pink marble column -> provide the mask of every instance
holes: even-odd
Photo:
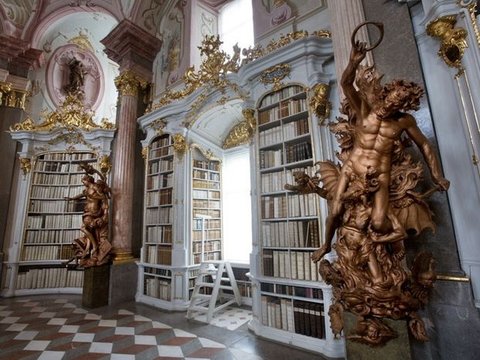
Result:
[[[132,226],[134,182],[133,178],[135,155],[135,148],[138,92],[141,80],[128,70],[123,72],[116,78],[115,83],[118,89],[120,98],[120,108],[118,116],[118,127],[116,143],[114,151],[115,164],[112,175],[113,212],[112,243],[115,261],[127,260],[132,258],[132,248],[131,244],[132,236]]]

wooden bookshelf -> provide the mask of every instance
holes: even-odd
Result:
[[[298,171],[305,172],[310,175],[315,174],[311,129],[311,123],[308,112],[306,91],[302,86],[292,85],[266,95],[261,101],[258,110],[257,141],[257,168],[259,220],[258,228],[260,272],[257,276],[260,287],[260,313],[258,317],[264,327],[299,335],[325,339],[325,320],[322,288],[318,285],[321,279],[318,273],[318,267],[310,259],[311,255],[321,244],[319,215],[319,200],[316,194],[301,195],[284,189],[285,184],[295,184],[293,174]]]
[[[173,210],[173,180],[174,174],[173,163],[173,146],[172,137],[168,134],[163,134],[152,141],[148,149],[148,154],[146,170],[144,226],[144,239],[142,255],[142,262],[148,264],[153,264],[172,265],[172,232]]]
[[[200,264],[202,260],[202,249],[203,251],[203,260],[218,260],[222,259],[223,244],[222,229],[221,180],[221,165],[220,161],[203,159],[199,153],[197,158],[193,158],[192,169],[192,231],[191,254],[191,264]],[[204,227],[202,235],[202,222]],[[204,237],[202,246],[202,236]]]

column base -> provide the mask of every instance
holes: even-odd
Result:
[[[382,319],[383,322],[396,332],[398,336],[388,341],[385,345],[372,347],[368,345],[348,339],[349,336],[355,334],[356,324],[356,316],[349,312],[344,312],[343,316],[344,320],[344,326],[346,354],[346,360],[411,360],[411,350],[408,331],[407,320],[402,320]]]
[[[128,301],[134,301],[137,288],[138,272],[138,267],[133,258],[131,260],[118,262],[116,261],[112,264],[110,274],[110,285],[109,304],[113,305]]]
[[[110,264],[105,264],[100,266],[89,267],[84,270],[84,278],[82,300],[82,306],[89,308],[95,308],[108,305],[109,301],[109,286],[110,268]]]

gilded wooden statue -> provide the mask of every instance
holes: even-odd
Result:
[[[81,228],[82,236],[74,240],[73,245],[75,256],[69,262],[75,260],[77,264],[85,268],[95,266],[99,266],[110,262],[110,252],[112,247],[108,239],[109,219],[109,202],[111,195],[111,190],[107,184],[105,176],[91,165],[84,163],[80,163],[80,167],[86,172],[82,179],[85,189],[79,194],[73,197],[67,197],[66,200],[85,200],[84,211],[82,217],[83,224]],[[96,181],[93,175],[96,173],[100,177]]]
[[[417,255],[410,270],[406,268],[404,242],[408,236],[419,233],[426,228],[434,229],[430,209],[424,199],[436,190],[447,191],[450,182],[442,176],[440,165],[431,145],[417,126],[415,118],[407,112],[418,109],[423,90],[415,83],[402,80],[395,80],[385,85],[381,85],[381,77],[374,68],[360,65],[367,52],[379,44],[380,40],[372,47],[354,40],[356,32],[361,25],[352,34],[352,48],[349,62],[342,76],[341,84],[345,97],[340,110],[344,117],[329,125],[339,143],[338,164],[329,161],[317,163],[319,170],[315,176],[310,178],[307,174],[296,174],[297,185],[285,185],[286,189],[293,190],[303,193],[315,193],[327,199],[329,212],[326,220],[324,245],[313,253],[312,260],[320,263],[319,270],[323,279],[333,287],[334,302],[329,311],[332,329],[335,335],[339,335],[343,328],[342,311],[348,311],[357,316],[356,333],[348,335],[350,339],[374,346],[383,344],[397,335],[388,325],[382,322],[382,318],[407,319],[409,328],[413,336],[420,341],[428,340],[424,325],[417,312],[428,301],[428,294],[435,280],[434,263],[431,254],[423,253]],[[415,190],[422,177],[423,167],[406,151],[412,142],[418,146],[430,171],[434,187],[422,195]],[[332,262],[322,258],[334,248],[339,258]],[[336,242],[332,247],[332,240],[336,232]],[[383,27],[375,22],[380,29],[383,37]]]

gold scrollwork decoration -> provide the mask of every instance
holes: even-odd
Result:
[[[285,85],[280,82],[285,78],[290,75],[291,69],[290,64],[282,63],[284,64],[279,64],[271,67],[263,71],[261,75],[260,81],[265,85],[269,84],[273,84],[272,90],[275,91],[279,90]]]
[[[31,160],[30,158],[22,157],[18,160],[20,160],[20,168],[22,171],[24,176],[26,176],[31,171],[32,167]]]
[[[462,28],[455,28],[456,21],[456,15],[448,15],[436,19],[429,23],[426,29],[428,35],[440,39],[441,45],[438,54],[448,66],[457,68],[459,70],[459,74],[463,72],[462,59],[466,48],[468,47],[466,39],[467,35],[467,31]]]
[[[110,171],[112,167],[111,160],[110,162],[110,158],[108,155],[104,155],[98,159],[98,165],[100,170],[102,174],[106,177]]]
[[[316,114],[316,115],[319,120],[319,124],[324,123],[325,119],[329,118],[332,106],[329,100],[329,92],[330,88],[328,84],[324,83],[317,83],[312,89],[312,94],[309,101],[309,105],[312,112]]]
[[[178,156],[180,158],[185,154],[188,149],[188,145],[184,136],[180,134],[175,134],[171,137],[173,137],[173,147],[175,152]]]
[[[256,122],[253,109],[248,108],[242,110],[244,120],[234,126],[230,131],[223,143],[223,149],[227,149],[231,148],[248,143],[252,138],[255,132]]]
[[[206,159],[211,161],[211,160],[220,162],[221,164],[222,160],[216,156],[215,155],[210,149],[206,150],[201,146],[195,143],[192,143],[190,146],[191,149],[197,149]]]
[[[11,91],[12,84],[10,83],[0,82],[0,105],[4,105],[4,96],[6,99],[7,94]]]
[[[43,121],[39,124],[35,124],[29,116],[22,122],[15,124],[10,127],[10,131],[50,131],[57,128],[64,128],[70,131],[79,130],[79,129],[89,131],[95,129],[113,129],[113,124],[103,119],[100,125],[96,124],[93,120],[94,112],[85,108],[80,97],[79,97],[74,94],[68,94],[65,99],[62,105],[55,111],[43,114],[42,117]]]
[[[130,70],[124,70],[120,75],[116,77],[114,81],[117,88],[122,96],[138,96],[139,88],[143,89],[147,87],[147,82],[143,79]]]
[[[148,156],[149,148],[150,147],[147,146],[143,147],[141,153],[144,160],[146,161]]]

